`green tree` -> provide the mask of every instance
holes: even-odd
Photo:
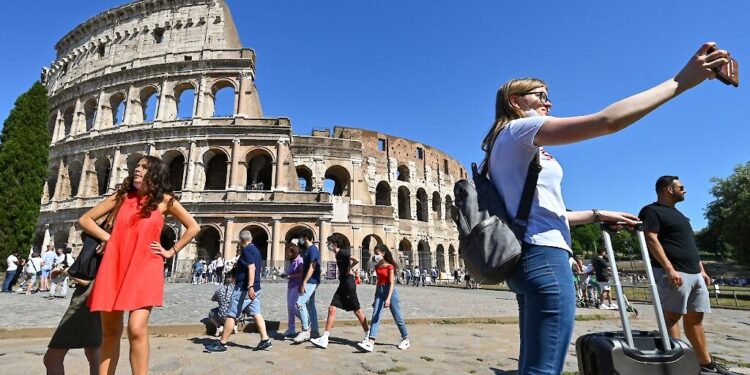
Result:
[[[25,254],[32,244],[40,208],[40,201],[47,172],[48,152],[50,137],[47,126],[49,117],[47,89],[37,81],[28,91],[17,98],[15,105],[4,123],[0,140],[0,259],[4,259],[15,250]]]
[[[601,237],[599,225],[594,223],[577,226],[571,228],[572,248],[573,252],[580,257],[587,259],[593,257],[599,247],[601,247]]]
[[[732,175],[724,179],[712,178],[713,185],[711,192],[716,199],[708,204],[706,211],[706,217],[708,221],[709,233],[718,234],[718,241],[714,241],[717,251],[734,257],[736,261],[745,265],[750,265],[750,162],[736,166]]]

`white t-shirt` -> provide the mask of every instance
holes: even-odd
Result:
[[[63,264],[67,257],[67,267],[71,266],[74,260],[73,259],[72,255],[68,254],[63,254],[61,255],[57,255],[56,261],[55,262],[55,266]]]
[[[530,212],[527,230],[524,238],[525,242],[536,245],[556,247],[571,251],[571,235],[561,191],[563,172],[558,162],[542,148],[534,145],[534,138],[546,119],[543,115],[512,120],[499,135],[492,150],[490,160],[490,178],[499,193],[503,198],[510,217],[516,217],[529,165],[536,152],[541,152],[540,161],[543,169],[540,173]]]
[[[18,267],[18,258],[13,255],[9,255],[6,260],[7,262],[7,267],[6,271],[16,271]]]
[[[32,257],[28,262],[26,268],[26,272],[30,274],[34,274],[39,272],[40,271],[41,271],[42,258],[40,257]]]

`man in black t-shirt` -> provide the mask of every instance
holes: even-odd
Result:
[[[710,313],[710,306],[707,285],[711,282],[700,261],[693,231],[688,218],[675,208],[676,203],[683,201],[687,192],[677,176],[661,176],[656,183],[657,201],[644,207],[638,215],[643,222],[646,241],[652,257],[652,264],[659,294],[670,336],[680,338],[680,332],[678,323],[681,318],[686,336],[692,345],[702,367],[701,374],[735,374],[714,363],[709,353],[702,323],[704,313]]]
[[[617,306],[612,304],[608,274],[610,267],[605,257],[606,251],[604,248],[600,248],[597,256],[592,259],[592,267],[593,265],[595,279],[598,284],[600,292],[599,297],[599,309],[617,309]],[[604,303],[605,297],[607,300],[607,304]]]
[[[342,235],[337,232],[327,238],[327,249],[335,253],[338,275],[339,285],[333,296],[328,312],[325,331],[319,338],[309,340],[316,346],[325,349],[328,345],[328,340],[335,320],[336,308],[340,308],[349,311],[353,311],[360,323],[363,329],[365,334],[362,342],[369,342],[369,327],[365,316],[360,306],[357,295],[355,281],[351,271],[359,262],[358,258],[353,257],[347,243],[347,239]]]

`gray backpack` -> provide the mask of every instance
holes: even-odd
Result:
[[[541,167],[538,151],[529,166],[520,203],[515,218],[510,218],[503,200],[488,177],[478,170],[476,163],[472,163],[472,174],[473,184],[465,179],[457,182],[454,187],[455,205],[457,209],[453,217],[458,229],[461,254],[468,272],[478,281],[486,283],[501,283],[509,277],[521,256],[523,238],[525,234],[532,202]]]

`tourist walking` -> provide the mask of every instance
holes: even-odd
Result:
[[[114,374],[119,360],[121,339],[123,331],[123,313],[128,310],[127,330],[130,347],[130,363],[133,374],[144,374],[148,373],[149,351],[148,322],[153,306],[163,306],[164,276],[163,270],[165,260],[173,257],[191,241],[200,231],[199,225],[183,207],[169,189],[168,167],[161,159],[151,156],[140,158],[132,174],[118,186],[116,194],[109,197],[84,214],[78,221],[85,232],[103,242],[103,257],[88,303],[92,312],[101,312],[103,334],[100,367],[100,374]],[[159,241],[166,215],[171,215],[186,228],[179,240],[170,249],[164,249]],[[119,200],[121,204],[110,235],[95,222],[115,208]]]
[[[327,238],[327,244],[328,250],[333,252],[335,256],[338,274],[339,285],[334,294],[328,310],[328,316],[326,322],[325,332],[319,338],[311,339],[311,342],[316,346],[323,349],[327,348],[330,334],[332,330],[335,320],[337,308],[347,311],[353,311],[356,317],[360,323],[365,333],[363,342],[368,340],[368,334],[369,329],[367,321],[359,303],[352,269],[359,263],[359,260],[351,255],[351,251],[344,236],[338,233],[335,233]]]
[[[287,279],[287,301],[288,327],[284,334],[285,337],[292,337],[296,335],[296,318],[298,311],[296,303],[299,297],[299,288],[303,280],[303,259],[300,253],[298,245],[290,244],[286,246],[286,258],[289,262],[285,271],[285,276]]]
[[[593,265],[595,279],[598,284],[600,292],[599,295],[599,309],[618,309],[617,304],[613,305],[611,297],[611,289],[609,282],[608,274],[610,271],[610,266],[606,258],[606,251],[605,247],[601,247],[598,252],[598,255],[592,259],[592,267]],[[605,298],[607,302],[605,305]]]
[[[303,259],[303,280],[299,288],[299,297],[296,304],[301,322],[301,332],[294,339],[294,343],[300,343],[311,339],[311,330],[317,334],[319,330],[317,310],[315,304],[315,292],[320,282],[320,251],[312,242],[312,233],[306,229],[302,234],[300,240],[300,246],[304,248]]]
[[[52,299],[56,297],[61,298],[66,298],[69,286],[69,276],[67,272],[60,272],[56,274],[52,273],[52,282],[50,286],[48,299]],[[68,248],[64,249],[59,247],[57,250],[57,258],[55,259],[54,268],[61,266],[65,270],[73,264],[73,258],[71,254],[72,250]],[[60,294],[56,294],[58,285],[60,285]]]
[[[399,296],[395,284],[395,276],[397,264],[388,247],[383,244],[377,244],[374,250],[375,271],[377,274],[377,282],[373,306],[373,313],[370,324],[368,339],[358,343],[358,347],[367,352],[372,352],[380,324],[380,318],[384,308],[389,308],[401,335],[402,340],[398,346],[399,349],[404,350],[408,349],[410,345],[407,328],[399,307]]]
[[[677,176],[661,176],[656,182],[657,201],[644,207],[638,215],[643,221],[647,246],[653,256],[651,262],[667,327],[671,337],[680,338],[679,320],[682,320],[685,334],[695,352],[701,367],[701,374],[737,374],[717,364],[710,355],[703,325],[704,314],[711,312],[708,287],[711,283],[711,279],[707,274],[701,261],[695,239],[694,232],[689,220],[675,207],[677,203],[684,201],[687,190]]]
[[[219,285],[223,284],[224,280],[224,258],[223,258],[220,253],[216,258],[215,270],[216,276],[216,284]]]
[[[203,272],[203,265],[202,261],[198,258],[196,258],[196,259],[192,266],[193,275],[192,280],[192,284],[195,284],[194,285],[199,283]]]
[[[252,235],[250,231],[244,229],[240,234],[240,242],[242,249],[238,262],[235,266],[235,282],[231,297],[230,306],[224,324],[220,340],[206,346],[206,351],[219,353],[227,351],[227,342],[234,328],[236,321],[242,314],[245,300],[250,299],[249,314],[252,318],[261,337],[261,341],[256,345],[255,350],[267,350],[272,347],[272,343],[267,333],[264,319],[261,313],[261,279],[262,257],[259,250],[252,242]]]
[[[32,294],[32,290],[34,292],[38,291],[39,287],[35,290],[32,289],[41,275],[42,258],[38,252],[34,252],[31,256],[26,265],[26,270],[27,278],[29,281],[26,290],[26,295]]]
[[[2,292],[6,292],[8,293],[12,292],[13,283],[19,271],[18,269],[19,261],[18,257],[19,253],[16,251],[9,255],[6,259],[6,272],[3,283],[2,288]]]
[[[44,292],[50,290],[49,280],[50,274],[55,263],[57,257],[54,248],[54,244],[49,244],[46,249],[42,256],[42,269],[40,291]]]
[[[575,313],[575,290],[570,280],[571,235],[570,226],[606,220],[634,224],[637,218],[630,214],[597,210],[579,211],[567,211],[562,198],[562,168],[555,158],[546,150],[545,146],[570,144],[614,133],[625,128],[666,102],[715,74],[712,69],[728,63],[727,52],[720,50],[709,53],[714,44],[706,43],[691,58],[685,67],[674,77],[652,88],[617,102],[594,114],[564,118],[550,117],[551,102],[548,95],[548,85],[541,80],[532,78],[514,79],[504,84],[497,92],[495,119],[481,145],[486,154],[481,173],[487,173],[509,213],[515,214],[518,210],[525,180],[530,167],[538,160],[542,168],[539,175],[523,241],[524,249],[521,258],[507,281],[510,289],[516,293],[519,306],[520,340],[519,374],[561,374],[573,329]]]

